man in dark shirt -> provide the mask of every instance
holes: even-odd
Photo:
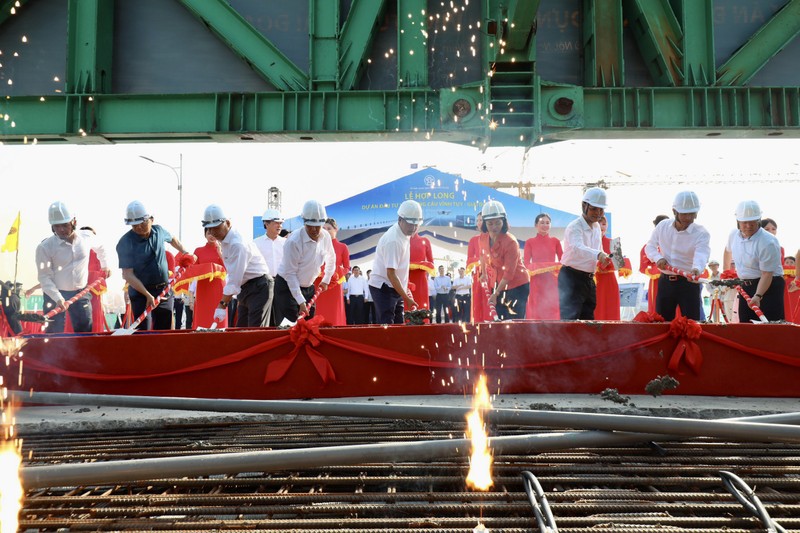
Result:
[[[165,243],[169,243],[182,254],[187,253],[179,240],[159,225],[154,225],[152,217],[140,201],[133,201],[127,206],[125,222],[132,229],[123,235],[116,247],[123,278],[127,283],[134,318],[138,318],[145,310],[154,304],[155,297],[159,295],[167,285],[169,280]],[[142,329],[168,330],[172,328],[173,300],[171,295],[159,303],[158,307],[152,310],[147,318],[138,328]]]

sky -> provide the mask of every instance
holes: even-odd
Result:
[[[203,243],[200,221],[206,205],[217,202],[245,237],[252,237],[252,216],[261,214],[267,206],[267,190],[274,185],[281,190],[284,217],[296,216],[307,199],[331,204],[416,171],[415,167],[431,166],[473,181],[533,182],[536,203],[578,214],[583,185],[603,180],[608,186],[609,209],[613,218],[612,236],[621,238],[623,251],[637,268],[639,252],[652,230],[651,220],[658,214],[671,214],[672,198],[681,190],[696,190],[702,205],[697,222],[707,227],[712,235],[712,257],[720,260],[729,232],[736,227],[733,214],[737,202],[749,198],[759,202],[765,215],[777,219],[779,239],[789,255],[800,246],[795,214],[800,193],[800,139],[565,141],[528,149],[502,147],[485,150],[441,142],[303,143],[222,144],[212,143],[176,144],[135,144],[91,146],[0,145],[0,174],[3,200],[0,215],[0,235],[4,236],[20,209],[22,214],[18,279],[26,288],[36,284],[34,253],[36,245],[51,234],[47,218],[48,204],[60,199],[72,209],[80,225],[94,226],[107,249],[112,267],[116,268],[115,244],[128,228],[123,221],[126,204],[135,199],[142,200],[159,223],[178,236],[180,208],[176,174],[182,154],[183,192],[183,243],[191,250]],[[14,279],[15,254],[0,253],[0,280]],[[115,269],[110,285],[121,287],[121,273]],[[140,155],[176,168],[150,163]],[[644,281],[636,275],[629,281]]]

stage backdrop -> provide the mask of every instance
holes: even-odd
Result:
[[[476,234],[475,217],[487,200],[499,200],[506,208],[511,233],[519,240],[521,248],[527,239],[535,235],[534,222],[536,215],[547,212],[552,220],[551,235],[562,239],[564,226],[580,215],[550,208],[431,168],[427,168],[325,207],[329,217],[336,219],[340,229],[337,237],[349,247],[351,261],[371,261],[379,238],[397,219],[397,209],[404,200],[413,199],[422,204],[424,221],[418,233],[430,238],[433,244],[458,254],[466,254],[468,240]],[[302,219],[298,216],[286,219],[283,227],[292,231],[302,226]],[[264,234],[260,215],[253,217],[253,230],[254,238]]]

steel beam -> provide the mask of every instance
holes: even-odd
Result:
[[[507,37],[505,38],[507,49],[517,53],[521,53],[529,60],[535,60],[535,24],[536,14],[539,8],[540,0],[509,0],[507,15]]]
[[[340,64],[339,70],[340,74],[339,86],[342,91],[349,91],[356,87],[370,54],[372,43],[378,30],[379,24],[386,8],[386,0],[353,0],[350,9],[348,16],[342,29],[339,48],[340,52],[339,60]]]
[[[681,51],[683,56],[680,66],[682,84],[686,86],[706,86],[713,85],[715,72],[714,31],[714,0],[672,0],[675,12],[683,32],[683,39],[681,43]]]
[[[224,0],[179,0],[182,4],[257,72],[280,91],[301,90],[308,90],[308,75],[287,58],[274,44],[249,23]]]
[[[800,0],[790,0],[718,69],[716,84],[722,86],[744,86],[773,57],[778,53],[800,33]]]
[[[0,2],[0,26],[9,18],[19,13],[22,7],[26,4],[28,0],[4,0]]]
[[[339,78],[339,31],[340,11],[339,2],[331,2],[327,0],[311,0],[309,17],[310,49],[311,90],[337,90]]]
[[[682,53],[680,49],[680,44],[683,39],[682,32],[671,6],[668,0],[624,0],[625,14],[629,22],[629,26],[638,45],[647,67],[656,85],[663,87],[669,87],[682,85],[682,75],[680,68],[682,61]]]
[[[596,87],[619,87],[624,85],[623,27],[622,6],[618,0],[584,0],[583,40],[584,46],[584,85]]]
[[[398,38],[397,53],[398,87],[428,87],[428,47],[427,24],[427,0],[398,0]]]
[[[67,94],[89,94],[110,92],[111,86],[114,25],[114,3],[103,0],[68,0],[68,38],[66,88]]]

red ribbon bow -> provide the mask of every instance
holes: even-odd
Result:
[[[699,373],[703,359],[700,347],[696,344],[695,340],[699,339],[703,332],[699,324],[695,321],[682,316],[671,321],[669,332],[671,336],[679,339],[670,359],[668,368],[675,372],[680,364],[681,360],[685,358],[687,365],[697,374]]]
[[[319,329],[324,321],[324,316],[318,315],[311,319],[301,319],[289,331],[290,340],[295,344],[294,349],[287,355],[268,364],[264,383],[276,382],[283,378],[294,362],[302,347],[305,347],[305,351],[325,385],[331,381],[337,382],[333,368],[327,358],[316,349],[325,340]]]
[[[659,314],[655,312],[640,311],[633,319],[634,322],[649,323],[657,323],[665,321],[663,317]]]

